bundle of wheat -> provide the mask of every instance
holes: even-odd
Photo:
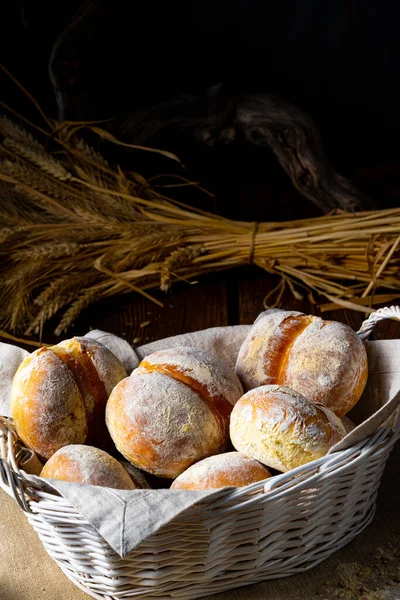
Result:
[[[280,293],[287,284],[296,296],[301,288],[323,294],[334,305],[369,312],[374,301],[390,301],[400,292],[400,209],[384,210],[350,214],[342,212],[312,219],[279,223],[259,223],[234,221],[187,206],[166,197],[137,174],[112,168],[100,154],[77,136],[79,124],[64,124],[55,129],[41,129],[40,134],[51,140],[52,152],[27,130],[4,116],[0,121],[0,209],[2,217],[0,257],[3,266],[0,281],[0,324],[4,329],[37,332],[54,314],[61,317],[55,333],[63,333],[89,304],[103,297],[135,291],[160,303],[144,290],[157,286],[166,291],[177,278],[188,280],[201,274],[251,263],[281,277]],[[97,128],[92,128],[97,134],[109,136]],[[376,296],[380,288],[387,290],[384,295]]]

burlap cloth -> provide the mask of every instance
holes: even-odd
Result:
[[[347,547],[310,572],[290,578],[272,581],[218,595],[220,599],[263,598],[333,598],[400,599],[400,573],[396,574],[396,557],[393,553],[393,544],[399,543],[399,517],[397,508],[400,489],[400,474],[399,463],[392,458],[381,485],[378,514],[373,524],[361,535]],[[60,598],[64,600],[87,597],[70,583],[45,552],[35,533],[13,501],[0,491],[0,600],[27,600],[35,598]],[[365,420],[366,416],[377,420],[377,408],[382,415],[379,420],[383,423],[386,408],[384,404],[392,404],[395,395],[398,399],[400,362],[399,341],[386,342],[372,342],[369,349],[370,367],[374,370],[374,362],[378,356],[377,367],[381,369],[380,360],[382,353],[387,353],[393,376],[381,378],[368,387],[374,393],[365,399],[364,406],[378,396],[386,399],[374,408],[374,412],[369,409],[363,419],[368,430],[369,424]],[[174,345],[186,344],[201,347],[201,338],[191,339],[203,332],[181,336],[147,345],[135,352],[122,340],[101,332],[90,332],[90,337],[96,337],[108,345],[125,361],[129,371],[136,366],[141,357],[157,349]],[[226,333],[218,328],[207,332],[207,338],[213,334],[213,346],[218,357],[227,359],[238,351],[236,347],[248,331],[246,325],[235,328],[232,345],[226,346]],[[54,482],[56,488],[73,503],[76,508],[86,508],[80,501],[81,489],[93,486],[78,486],[78,494],[72,486],[64,491],[64,482]],[[6,393],[8,389],[5,374],[14,371],[17,360],[9,361],[11,348],[7,348],[7,360],[2,362],[0,351],[1,392]],[[96,527],[113,547],[113,535],[94,522]],[[363,429],[359,427],[354,433],[349,445],[364,437]],[[132,543],[133,531],[127,531],[128,544],[139,543],[136,538]],[[125,555],[128,548],[114,548]],[[377,344],[383,345],[378,353],[373,352]],[[342,571],[345,563],[351,564],[347,571]],[[362,566],[370,568],[367,573],[362,573]],[[104,492],[106,500],[107,488],[95,488]],[[90,491],[85,500],[91,502]],[[342,595],[335,595],[338,589]],[[23,360],[22,352],[18,359]]]

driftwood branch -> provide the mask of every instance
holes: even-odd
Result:
[[[177,132],[188,132],[197,140],[209,145],[233,142],[238,135],[256,146],[272,149],[279,163],[301,194],[308,198],[325,212],[338,208],[351,211],[373,208],[372,202],[350,181],[336,172],[323,153],[318,130],[313,120],[299,108],[283,99],[269,94],[248,94],[245,89],[239,91],[230,89],[226,84],[219,84],[202,93],[177,95],[161,102],[156,98],[144,108],[133,104],[128,113],[103,126],[124,141],[142,145],[156,146],[161,133],[164,146],[174,140]],[[96,103],[92,89],[86,89],[88,73],[95,55],[85,56],[86,36],[91,35],[100,21],[107,21],[107,5],[99,0],[89,0],[59,37],[54,45],[49,68],[59,108],[59,114],[62,119],[92,119]]]
[[[324,155],[318,130],[313,120],[299,108],[274,95],[244,95],[240,97],[229,96],[223,86],[216,86],[203,97],[183,96],[176,98],[165,104],[154,106],[147,111],[133,114],[120,121],[115,121],[107,126],[115,135],[127,138],[133,143],[153,145],[156,141],[157,135],[170,131],[171,139],[177,130],[192,132],[195,138],[209,145],[232,142],[241,134],[249,142],[262,148],[271,148],[280,164],[300,193],[309,199],[325,212],[338,208],[348,211],[368,210],[374,207],[371,200],[364,194],[348,179],[337,173]]]
[[[311,200],[325,212],[338,207],[348,211],[364,210],[372,207],[372,202],[349,180],[336,172],[323,153],[319,132],[313,120],[299,108],[276,96],[263,94],[264,95],[247,95],[239,102],[236,117],[238,126],[243,132],[248,141],[259,146],[271,148],[280,164],[300,193]]]

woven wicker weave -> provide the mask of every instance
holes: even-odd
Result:
[[[127,558],[121,559],[69,502],[55,493],[44,492],[30,476],[19,470],[18,466],[26,451],[21,444],[10,419],[0,418],[0,486],[18,502],[42,541],[48,553],[75,584],[93,597],[98,599],[147,598],[196,598],[268,579],[288,576],[312,568],[347,543],[365,528],[373,518],[377,492],[384,466],[393,445],[400,434],[400,413],[399,408],[388,422],[371,436],[348,449],[334,453],[265,482],[259,482],[243,488],[224,490],[218,496],[195,505],[136,548]],[[363,325],[358,334],[367,337],[375,323],[384,318],[400,318],[400,308],[378,310]]]

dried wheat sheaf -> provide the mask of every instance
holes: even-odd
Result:
[[[374,211],[355,214],[339,213],[312,219],[279,223],[258,223],[234,221],[184,205],[163,195],[137,174],[112,168],[102,156],[79,137],[79,128],[67,123],[49,132],[42,132],[44,139],[51,140],[52,151],[18,123],[4,116],[0,121],[0,207],[1,211],[0,246],[2,268],[0,286],[0,326],[5,329],[30,333],[39,330],[49,318],[59,316],[56,334],[64,332],[88,305],[102,298],[133,291],[154,299],[145,290],[158,286],[166,292],[176,279],[190,280],[202,274],[251,263],[268,272],[281,275],[281,291],[286,283],[295,295],[301,291],[322,293],[333,305],[369,312],[374,302],[388,301],[398,296],[400,289],[400,209]]]

